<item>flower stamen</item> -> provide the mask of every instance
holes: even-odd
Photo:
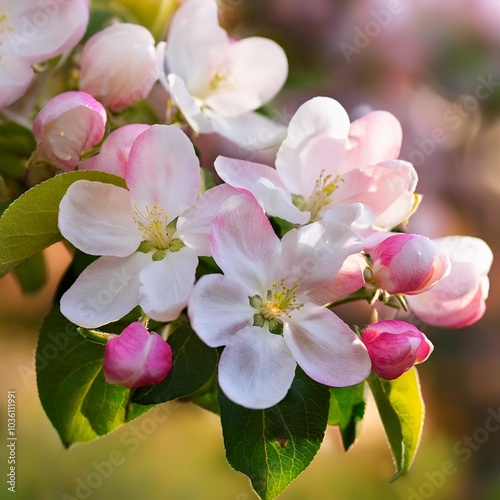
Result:
[[[133,206],[136,214],[133,218],[135,223],[143,234],[142,235],[143,241],[149,242],[158,250],[169,250],[172,244],[172,236],[169,232],[168,227],[168,217],[164,210],[159,208],[157,204],[154,204],[152,209],[146,206],[146,213],[144,214],[139,211],[136,205]]]

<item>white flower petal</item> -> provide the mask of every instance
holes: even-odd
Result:
[[[288,127],[287,135],[277,154],[276,161],[276,167],[283,181],[290,192],[308,197],[313,191],[317,180],[322,172],[326,175],[337,175],[345,155],[345,150],[350,124],[348,115],[342,106],[336,101],[330,98],[322,97],[315,97],[302,105],[292,118]]]
[[[2,54],[0,57],[0,107],[8,106],[24,95],[27,89],[34,77],[34,72],[30,64],[16,57]]]
[[[184,247],[176,252],[167,252],[165,258],[159,261],[151,261],[140,274],[140,304],[147,315],[158,321],[172,321],[178,317],[187,304],[188,298],[195,281],[195,272],[198,262],[196,252],[188,247]]]
[[[90,255],[103,255],[125,257],[136,251],[141,241],[141,234],[133,219],[135,213],[130,202],[130,193],[125,189],[109,184],[98,182],[81,180],[74,183],[69,187],[60,204],[59,211],[59,227],[61,234],[77,248]]]
[[[151,256],[140,252],[136,252],[128,257],[101,257],[87,267],[61,299],[60,305],[62,314],[75,324],[88,328],[95,328],[120,319],[139,304],[139,273],[151,260]]]
[[[219,384],[226,396],[234,402],[247,408],[256,409],[268,408],[280,402],[286,395],[293,381],[296,364],[282,336],[270,334],[266,329],[249,326],[237,333],[223,351],[219,364]]]
[[[130,191],[132,204],[137,206],[139,211],[144,211],[145,207],[151,208],[156,204],[160,209],[164,209],[169,222],[175,218],[193,205],[198,197],[201,183],[199,161],[195,153],[193,145],[184,133],[174,125],[153,125],[147,130],[140,134],[134,142],[130,151],[126,175],[126,181]]]
[[[218,274],[203,275],[196,284],[189,299],[188,312],[192,327],[203,341],[211,347],[226,345],[233,336],[244,327],[253,325],[253,316],[256,311],[251,307],[247,293],[239,282]]]
[[[363,381],[370,374],[371,364],[366,348],[354,332],[339,318],[332,312],[320,306],[307,305],[301,309],[292,313],[292,318],[287,321],[284,326],[284,338],[295,359],[307,375],[318,382],[329,386],[338,387],[353,385]]]

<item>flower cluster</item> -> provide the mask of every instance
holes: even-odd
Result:
[[[33,131],[37,146],[30,163],[50,165],[55,174],[101,172],[109,175],[100,181],[77,177],[66,189],[58,207],[58,230],[67,243],[94,260],[65,289],[60,300],[60,313],[83,330],[100,328],[107,341],[102,362],[106,382],[132,388],[161,384],[176,365],[176,353],[167,342],[176,325],[188,324],[204,344],[218,353],[217,384],[230,401],[248,409],[268,409],[285,399],[300,368],[313,382],[332,388],[359,385],[373,373],[384,380],[394,380],[429,357],[434,346],[410,320],[410,314],[431,325],[456,329],[477,322],[484,314],[492,252],[484,241],[469,236],[448,236],[434,240],[406,232],[406,224],[421,202],[414,165],[399,157],[403,133],[398,119],[386,111],[373,111],[352,122],[340,103],[329,97],[314,97],[301,105],[287,125],[277,123],[257,111],[277,95],[287,79],[288,65],[284,51],[273,41],[258,37],[235,40],[219,25],[216,0],[185,0],[172,18],[166,40],[158,43],[145,27],[127,23],[114,23],[85,40],[79,59],[77,88],[52,97],[34,118]],[[89,15],[86,1],[58,2],[56,12],[46,14],[51,21],[25,44],[21,39],[32,11],[27,1],[7,2],[0,12],[0,105],[9,105],[26,93],[33,76],[32,65],[70,49],[81,39]],[[207,181],[211,174],[200,167],[199,153],[190,139],[196,134],[217,133],[241,147],[268,149],[273,165],[218,155],[214,165],[217,181]],[[148,97],[154,88],[164,99],[162,119],[145,123],[127,122],[123,110]],[[351,327],[335,313],[336,305],[356,300],[365,301],[371,313],[360,327]],[[147,330],[149,320],[162,335]]]

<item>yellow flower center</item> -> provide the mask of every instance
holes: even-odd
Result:
[[[164,210],[159,208],[157,204],[155,204],[152,209],[145,207],[146,213],[144,214],[139,211],[135,205],[134,207],[136,215],[132,218],[142,234],[143,241],[151,243],[154,248],[158,250],[169,250],[172,244],[172,235],[168,227],[168,217]]]
[[[0,7],[0,35],[1,35],[14,31],[14,27],[9,22],[9,14],[11,11],[10,7],[8,9]]]

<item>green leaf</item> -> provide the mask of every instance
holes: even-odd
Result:
[[[12,177],[18,179],[22,179],[25,171],[25,161],[29,158],[36,147],[36,143],[32,131],[20,125],[13,122],[9,122],[0,125],[0,175],[7,177]]]
[[[21,287],[23,293],[27,295],[39,292],[45,284],[48,278],[45,258],[42,252],[39,252],[32,256],[17,267],[13,272]]]
[[[73,182],[84,179],[114,184],[125,188],[125,182],[122,178],[106,173],[94,171],[76,171],[61,174],[35,186],[10,204],[0,219],[0,278],[8,272],[30,257],[56,242],[62,239],[58,227],[58,216],[59,204],[67,189]]]
[[[77,331],[77,327],[64,317],[57,306],[47,316],[42,324],[36,355],[36,367],[39,396],[45,412],[59,434],[63,443],[67,447],[74,443],[87,441],[106,434],[148,410],[147,406],[133,405],[130,401],[131,391],[121,386],[106,384],[102,370],[104,347],[85,340]]]
[[[417,368],[413,368],[397,379],[389,381],[380,379],[373,372],[368,379],[386,434],[394,459],[396,470],[395,475],[391,478],[391,482],[395,480],[400,476],[406,474],[411,466],[419,444],[424,422],[424,406],[420,390]]]
[[[353,386],[337,388],[330,388],[330,405],[328,421],[328,425],[338,425],[341,433],[344,448],[346,452],[355,441],[359,433],[365,413],[366,403],[366,382],[361,383]]]
[[[168,342],[172,349],[173,359],[172,369],[164,380],[156,385],[136,389],[132,399],[134,403],[145,404],[155,404],[189,396],[196,392],[209,382],[215,370],[218,358],[217,350],[209,347],[203,343],[187,323],[180,323],[168,337]]]
[[[219,389],[219,405],[227,460],[232,467],[248,476],[254,489],[261,498],[266,500],[275,498],[309,465],[319,449],[327,426],[329,399],[329,388],[313,381],[298,368],[292,385],[286,397],[279,404],[264,410],[252,410],[241,407],[230,400]]]

